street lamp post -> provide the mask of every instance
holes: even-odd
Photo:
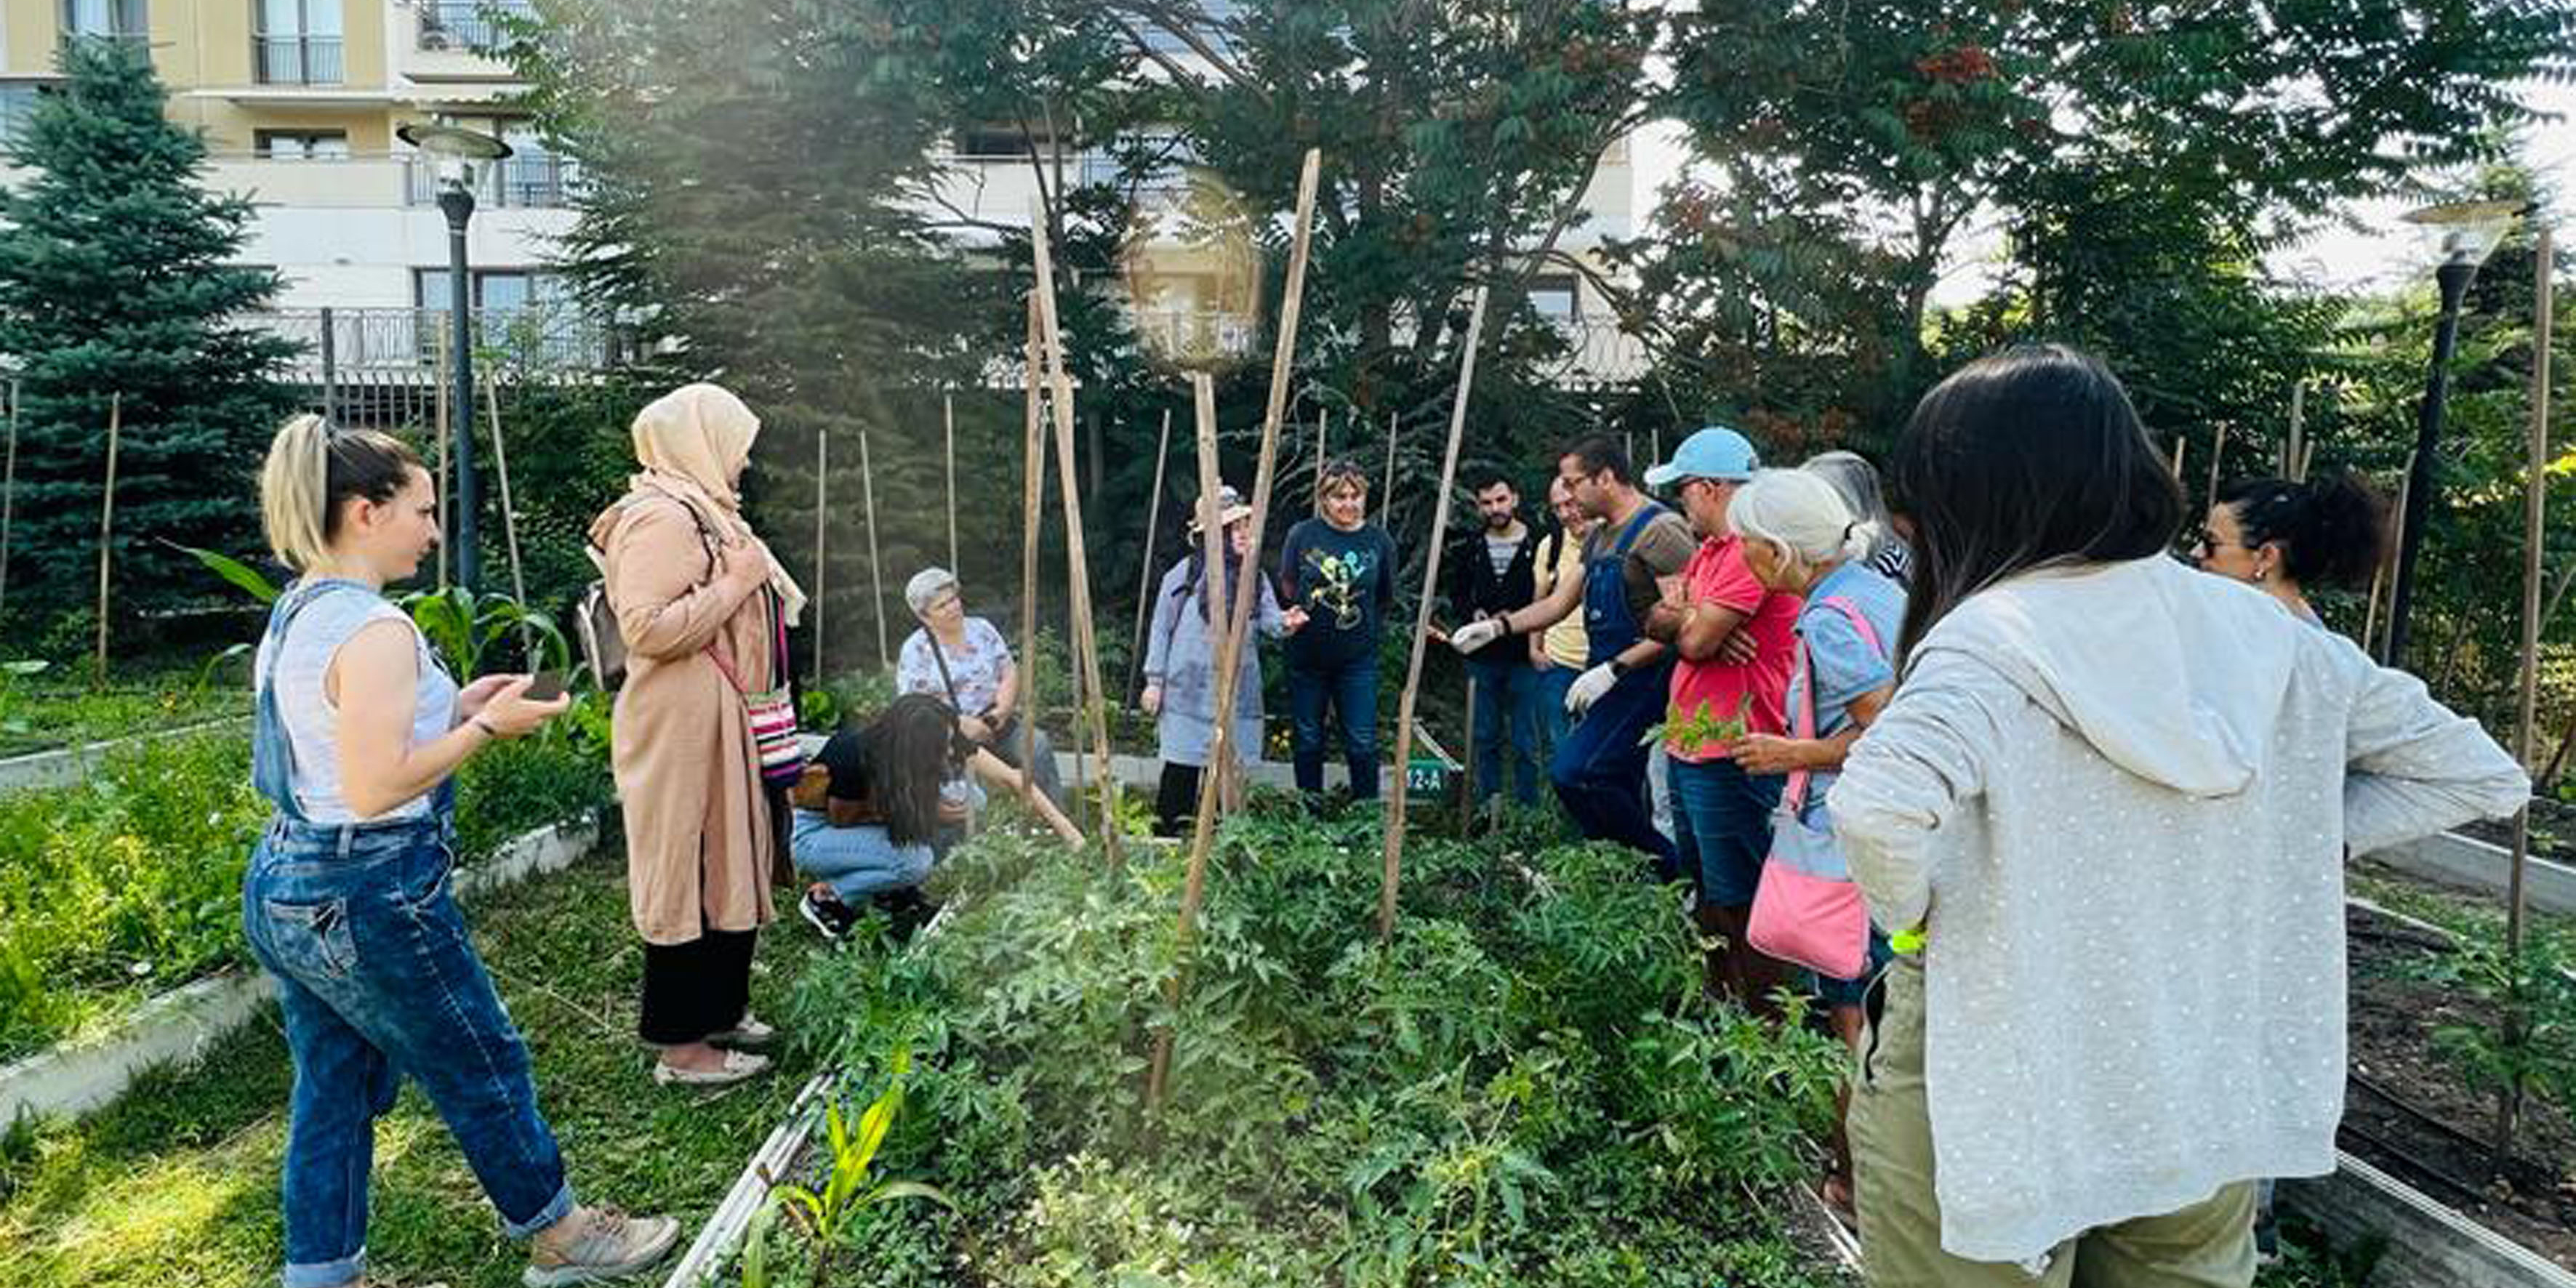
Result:
[[[2384,663],[2402,667],[2408,640],[2414,582],[2435,486],[2436,454],[2447,403],[2448,369],[2454,355],[2461,304],[2481,265],[2521,211],[2523,203],[2487,201],[2443,204],[2416,210],[2402,217],[2437,237],[2440,260],[2436,273],[2440,305],[2426,392],[2420,405],[2415,450],[2409,471],[2390,606],[2391,617]]]
[[[448,434],[454,452],[456,488],[452,538],[455,548],[458,583],[471,592],[479,581],[477,495],[472,436],[474,394],[470,275],[466,232],[476,204],[471,188],[474,163],[498,161],[512,154],[510,144],[488,134],[445,124],[409,123],[397,129],[398,137],[436,160],[442,184],[436,200],[448,227],[449,254],[451,379]]]

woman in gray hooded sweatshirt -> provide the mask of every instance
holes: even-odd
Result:
[[[1850,1120],[1863,1257],[1872,1285],[2249,1285],[2255,1269],[2251,1221],[2256,1178],[2330,1173],[2345,1074],[2344,857],[2519,807],[2527,776],[2476,724],[2434,703],[2416,678],[2376,665],[2348,640],[2305,626],[2255,589],[2197,573],[2168,554],[2183,519],[2183,497],[2114,377],[2094,358],[2051,345],[2020,349],[1967,366],[1925,396],[1891,459],[1896,508],[1910,520],[1917,563],[1900,646],[1897,693],[1853,749],[1829,799],[1835,827],[1875,916],[1902,954],[1873,988]]]

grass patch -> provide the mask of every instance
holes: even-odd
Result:
[[[204,665],[154,667],[115,678],[103,689],[78,682],[58,667],[25,675],[0,669],[0,758],[161,731],[251,713],[249,688],[220,674],[208,679]]]
[[[2405,874],[2385,865],[2364,859],[2347,866],[2347,892],[2389,909],[2432,924],[2461,937],[2501,944],[2505,920],[2504,895],[2462,891]],[[2525,933],[2535,940],[2550,940],[2559,960],[2576,960],[2576,917],[2531,909],[2526,912]]]
[[[217,1046],[195,1070],[155,1072],[111,1108],[78,1124],[41,1129],[27,1145],[0,1155],[0,1283],[25,1288],[250,1288],[272,1284],[283,1249],[276,1188],[292,1068],[274,1010]],[[564,871],[489,899],[470,916],[476,941],[535,1057],[540,1095],[583,1198],[683,1216],[692,1237],[810,1071],[810,1059],[791,1051],[767,1077],[714,1095],[657,1087],[632,1029],[642,953],[629,919],[622,855],[604,848]],[[377,1129],[370,1271],[387,1284],[510,1288],[524,1266],[443,1126],[417,1089],[410,1089]],[[785,923],[764,938],[753,987],[755,1008],[774,1017],[812,950],[814,939]]]

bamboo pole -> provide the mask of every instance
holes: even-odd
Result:
[[[2554,243],[2551,229],[2544,225],[2537,233],[2531,404],[2525,496],[2525,554],[2517,758],[2528,769],[2535,753],[2537,686],[2548,431],[2553,308]],[[2506,901],[2505,947],[2509,980],[2517,983],[2527,909],[2526,883],[2530,845],[2530,807],[2528,799],[2515,816]],[[2509,1154],[2518,1128],[2525,1091],[2524,1079],[2517,1072],[2499,1090],[2493,1147],[2500,1159]],[[2511,987],[2503,1020],[2503,1048],[2513,1050],[2522,1042],[2525,1014],[2520,988]]]
[[[438,453],[438,469],[436,511],[442,537],[452,529],[454,516],[450,513],[452,442],[453,435],[449,404],[451,382],[448,377],[449,341],[446,329],[438,328],[435,333],[438,377],[436,381],[434,398],[436,413]],[[450,584],[450,553],[448,544],[443,538],[437,545],[437,590],[443,594]]]
[[[1027,307],[1027,329],[1024,352],[1027,377],[1024,382],[1024,525],[1020,667],[1021,752],[1020,792],[1024,801],[1035,800],[1035,740],[1039,715],[1035,634],[1038,611],[1038,559],[1041,507],[1044,492],[1043,453],[1044,423],[1040,414],[1040,391],[1035,375],[1038,350],[1037,306],[1033,297]]]
[[[1378,931],[1381,944],[1390,941],[1395,920],[1409,783],[1405,768],[1409,762],[1417,700],[1457,466],[1470,399],[1487,300],[1486,287],[1480,286],[1474,296],[1431,526],[1407,678],[1400,702],[1394,775],[1384,840],[1384,867],[1379,904]],[[1473,748],[1467,752],[1472,766]]]
[[[1211,656],[1226,656],[1228,615],[1214,612],[1213,605],[1230,606],[1223,555],[1225,546],[1218,500],[1222,486],[1217,441],[1213,378],[1203,372],[1192,372],[1192,381],[1200,494],[1199,512],[1205,574],[1204,601],[1207,611]],[[1230,781],[1235,775],[1235,753],[1211,757],[1206,772]],[[1221,780],[1210,807],[1223,809],[1236,803],[1227,782]],[[1202,792],[1202,803],[1210,803],[1210,798]]]
[[[14,487],[20,416],[20,387],[18,379],[11,379],[8,393],[9,400],[5,467],[0,467],[0,609],[5,609],[8,561],[14,516]]]
[[[1464,760],[1463,789],[1460,810],[1461,831],[1463,836],[1472,820],[1478,784],[1477,747],[1477,709],[1478,683],[1471,669],[1466,680],[1466,709],[1464,723]],[[1446,535],[1435,533],[1433,540],[1437,545]],[[1406,765],[1406,761],[1399,759],[1399,767]]]
[[[1136,695],[1148,643],[1147,635],[1154,589],[1153,566],[1169,451],[1172,415],[1168,406],[1163,413],[1152,487],[1149,498],[1148,526],[1141,558],[1134,631],[1131,636],[1131,667],[1122,695]]]
[[[892,656],[889,644],[885,608],[886,600],[878,538],[877,510],[874,500],[872,464],[866,423],[862,421],[858,426],[861,478],[873,597],[871,611],[875,623],[881,668],[892,668]]]
[[[2293,482],[2303,481],[2306,456],[2304,437],[2304,380],[2294,383],[2289,414],[2288,434],[2285,443],[2281,475]]]
[[[515,513],[497,392],[497,374],[487,372],[485,378],[486,411],[494,449],[494,461],[503,509],[503,526],[514,599],[524,613],[529,607],[520,549],[515,530]],[[533,627],[522,618],[520,631],[523,660],[532,671],[543,668],[536,654],[536,642]]]
[[[1314,448],[1313,501],[1313,513],[1320,516],[1323,512],[1323,499],[1322,490],[1328,439],[1329,408],[1319,406]]]
[[[949,560],[947,565],[953,574],[960,563],[957,520],[955,438],[953,392],[943,394],[943,418]]]
[[[1380,514],[1386,513],[1391,501],[1395,479],[1395,473],[1400,421],[1391,414],[1388,418],[1388,443],[1384,486],[1376,503]]]
[[[111,394],[111,406],[99,542],[97,621],[94,684],[103,688],[107,680],[112,554],[112,523],[121,431],[121,393]]]
[[[2171,460],[2172,477],[2180,490],[2183,483],[2183,472],[2188,444],[2188,439],[2177,436]]]
[[[1116,819],[1117,781],[1113,772],[1081,506],[1074,453],[1074,399],[1053,285],[1051,249],[1042,210],[1032,209],[1031,223],[1035,281],[1032,292],[1037,304],[1042,353],[1050,378],[1050,394],[1070,566],[1072,623],[1079,678],[1093,746],[1099,795],[1099,829],[1106,858],[1113,867],[1123,861]]]
[[[1293,366],[1319,179],[1320,151],[1308,149],[1301,168],[1294,227],[1255,475],[1249,545],[1256,555],[1261,551],[1275,478],[1278,440]],[[1221,774],[1204,774],[1200,787],[1177,926],[1175,968],[1164,992],[1168,1006],[1176,1011],[1182,998],[1213,835],[1215,807]],[[1211,765],[1225,765],[1235,753],[1230,716],[1236,704],[1239,653],[1249,632],[1249,619],[1261,578],[1247,574],[1234,589],[1217,663],[1214,734],[1210,755]],[[1149,1111],[1159,1106],[1166,1086],[1174,1037],[1171,1028],[1157,1029],[1148,1075],[1146,1103]]]
[[[2217,502],[2222,462],[2229,435],[2229,426],[2222,422],[2216,428],[2208,473],[2208,485],[2206,495],[2206,505],[2214,507]]]
[[[2378,617],[2380,598],[2375,590],[2365,624],[2364,649],[2382,665],[2390,665],[2388,642],[2394,628],[2394,613],[2392,604],[2390,618],[2383,623]],[[2416,452],[2410,451],[2405,471],[2401,476],[2392,514],[2402,514],[2407,503],[2412,481]],[[2391,576],[2398,554],[2395,542],[2390,542],[2381,568],[2374,578],[2374,587]],[[2371,632],[2375,627],[2379,632],[2375,645]]]
[[[829,430],[828,420],[817,421],[816,515],[815,520],[813,573],[808,602],[813,611],[811,662],[812,683],[819,689],[825,678],[826,616],[824,610],[828,580],[827,550],[828,488],[829,467],[828,454]]]

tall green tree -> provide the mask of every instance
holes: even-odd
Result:
[[[294,344],[244,324],[242,314],[268,304],[279,284],[274,271],[236,265],[251,211],[246,199],[210,193],[200,183],[205,150],[199,137],[165,119],[165,93],[141,46],[124,41],[74,40],[59,55],[66,79],[43,98],[10,153],[25,177],[0,195],[0,350],[14,366],[19,395],[20,449],[9,611],[14,622],[42,625],[91,601],[112,398],[122,407],[113,544],[117,608],[129,613],[205,599],[209,584],[191,560],[160,542],[240,550],[258,541],[255,477],[267,440],[293,400],[270,376]]]

